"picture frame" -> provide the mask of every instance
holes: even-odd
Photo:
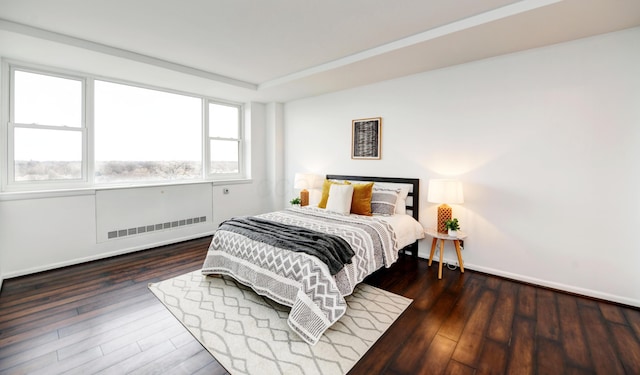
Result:
[[[377,160],[381,159],[381,144],[382,132],[381,134],[382,121],[382,117],[377,117],[373,118],[369,118],[352,120],[352,132],[351,155],[351,159],[370,160]]]

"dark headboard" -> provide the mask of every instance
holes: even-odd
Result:
[[[407,205],[406,209],[410,211],[413,217],[416,221],[419,221],[419,179],[405,178],[374,177],[339,175],[327,175],[326,179],[337,180],[362,181],[369,182],[397,183],[402,184],[410,184],[412,187],[407,197],[411,197],[411,204]],[[410,251],[413,257],[417,258],[418,254],[418,241],[417,241],[401,250],[406,254],[406,250]]]
[[[353,176],[341,175],[327,175],[326,179],[339,180],[361,181],[372,182],[396,183],[405,184],[409,184],[413,186],[409,193],[408,197],[412,197],[410,205],[407,205],[407,210],[411,211],[411,213],[415,220],[419,221],[419,179],[407,178],[376,177]]]

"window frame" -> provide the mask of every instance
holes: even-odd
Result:
[[[244,106],[236,103],[212,99],[206,99],[203,104],[205,114],[203,123],[204,127],[204,138],[206,145],[204,158],[205,158],[203,165],[206,167],[205,172],[206,177],[215,180],[235,180],[245,178],[245,161],[244,146],[245,142],[244,131]],[[238,138],[234,138],[214,137],[209,135],[209,104],[214,104],[238,108]],[[212,140],[235,141],[238,143],[238,173],[211,173],[211,149],[210,145]]]
[[[101,77],[93,77],[91,80],[93,90],[92,93],[95,99],[95,82],[99,81],[118,85],[122,85],[146,90],[150,90],[193,98],[200,100],[200,134],[200,138],[201,159],[203,159],[205,143],[202,135],[205,125],[202,107],[208,98],[201,95],[147,85],[133,82]],[[201,160],[202,168],[199,178],[195,179],[165,180],[137,180],[109,182],[95,182],[95,141],[92,139],[91,148],[93,155],[91,166],[94,170],[90,176],[94,187],[107,187],[125,185],[128,187],[135,186],[144,186],[167,185],[204,182],[208,181],[204,173],[204,160]],[[94,135],[95,133],[95,111],[91,120],[91,127]],[[95,104],[92,100],[92,104],[95,108]]]
[[[46,71],[26,65],[19,65],[7,64],[8,75],[7,79],[8,89],[7,105],[6,107],[8,116],[6,123],[6,148],[7,152],[4,164],[6,171],[6,187],[15,187],[15,190],[34,190],[51,189],[63,187],[85,187],[89,181],[88,161],[87,152],[88,148],[87,106],[87,78],[79,75],[54,70]],[[37,129],[59,131],[79,132],[81,136],[81,177],[77,179],[55,180],[38,180],[16,181],[15,176],[15,128],[24,129]],[[79,127],[62,125],[15,123],[15,75],[16,71],[42,75],[81,82],[81,122]]]
[[[93,189],[163,185],[173,185],[223,181],[239,181],[248,179],[245,166],[247,157],[246,150],[244,104],[236,102],[208,97],[203,95],[106,77],[102,77],[28,63],[17,62],[3,59],[1,63],[0,87],[5,95],[1,95],[0,144],[6,151],[0,154],[0,194],[12,192],[32,192]],[[199,179],[160,181],[155,180],[127,181],[115,183],[95,183],[94,100],[94,84],[97,80],[197,98],[201,101],[201,145],[202,171]],[[81,131],[82,145],[82,177],[78,179],[56,180],[41,180],[15,181],[15,132],[16,128],[50,129],[60,131]],[[81,81],[82,93],[82,122],[80,127],[34,124],[14,124],[15,108],[14,86],[16,70],[26,72]],[[208,132],[208,111],[209,103],[231,106],[238,109],[238,173],[210,173],[210,138]]]

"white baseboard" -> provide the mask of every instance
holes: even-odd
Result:
[[[216,231],[210,231],[163,241],[122,249],[113,252],[103,253],[87,257],[74,259],[69,261],[55,263],[10,273],[2,276],[8,278],[16,277],[55,269],[59,268],[83,263],[96,260],[103,259],[115,256],[139,251],[189,240],[212,235]],[[0,285],[2,279],[0,277]]]
[[[475,265],[465,263],[465,268],[467,268],[493,275],[537,285],[581,295],[609,301],[632,306],[640,307],[640,300],[630,298],[602,292],[592,290],[575,286],[559,283],[549,281],[527,276]]]
[[[469,269],[513,280],[550,288],[580,295],[618,303],[631,306],[640,307],[640,300],[630,298],[592,290],[565,284],[553,282],[532,277],[513,273],[491,268],[477,265],[470,263],[464,262],[465,269]],[[446,264],[458,265],[457,259],[449,258],[445,255],[442,261]],[[435,266],[437,267],[437,263],[438,259],[434,257]],[[428,260],[428,252],[426,256],[418,255]]]

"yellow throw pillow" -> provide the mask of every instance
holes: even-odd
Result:
[[[329,191],[332,184],[349,185],[347,184],[351,184],[347,181],[340,182],[338,181],[325,180],[323,184],[322,192],[322,196],[320,202],[318,203],[318,207],[321,208],[326,208],[329,196]]]
[[[371,201],[374,182],[370,183],[362,184],[354,184],[353,187],[354,187],[353,196],[351,204],[351,213],[356,214],[370,216],[372,215],[371,208]]]

